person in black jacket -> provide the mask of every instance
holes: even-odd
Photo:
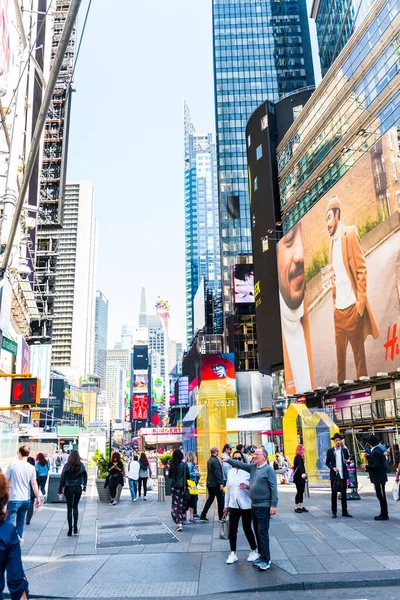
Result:
[[[172,520],[177,524],[176,531],[182,531],[187,509],[185,495],[186,490],[187,492],[187,480],[189,477],[187,464],[184,460],[183,453],[178,449],[174,449],[169,470],[169,476],[171,479],[171,512]]]
[[[298,444],[296,451],[296,455],[294,459],[293,468],[294,469],[293,482],[295,483],[297,492],[295,498],[295,512],[299,514],[308,512],[308,510],[303,507],[303,500],[305,488],[306,478],[307,477],[305,469],[304,458],[304,447],[302,444]]]
[[[111,498],[110,505],[116,505],[117,503],[116,497],[118,485],[124,486],[124,467],[121,458],[120,454],[117,452],[113,452],[111,459],[108,465],[108,477],[106,481],[109,487],[110,493]]]
[[[347,465],[350,460],[348,450],[342,446],[343,437],[339,433],[335,433],[331,439],[335,442],[335,446],[330,448],[327,452],[326,465],[330,470],[331,491],[332,489],[331,498],[332,518],[337,518],[337,495],[339,491],[341,493],[342,513],[342,517],[353,517],[348,513],[347,506],[347,486],[348,474]]]
[[[380,503],[381,510],[380,515],[374,517],[375,521],[389,520],[388,511],[388,507],[385,490],[385,486],[387,481],[386,458],[383,449],[379,447],[379,440],[373,434],[367,438],[367,442],[372,450],[368,458],[368,463],[364,463],[364,467],[369,474],[371,482],[374,484],[376,495]]]
[[[204,506],[200,516],[200,522],[208,522],[207,513],[215,498],[217,498],[218,510],[218,514],[220,522],[224,522],[223,514],[224,506],[223,481],[223,473],[221,464],[218,458],[219,449],[216,446],[211,449],[211,456],[207,464],[207,479],[206,483],[208,494],[208,498]]]
[[[67,517],[69,529],[67,535],[72,537],[72,512],[74,519],[74,534],[78,534],[78,505],[81,497],[82,491],[86,491],[87,481],[87,473],[84,465],[81,461],[78,451],[74,450],[69,454],[67,463],[64,467],[61,476],[59,486],[59,495],[64,495],[67,502]]]

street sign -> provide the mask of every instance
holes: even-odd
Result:
[[[39,404],[40,400],[40,379],[36,378],[13,378],[11,382],[11,386],[10,405],[13,406],[30,405],[30,406]]]
[[[16,355],[18,347],[17,343],[3,335],[2,337],[1,348],[6,351],[12,354]]]

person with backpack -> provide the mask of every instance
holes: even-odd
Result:
[[[35,466],[37,474],[37,478],[40,488],[41,492],[45,497],[46,493],[46,489],[45,488],[50,468],[48,463],[43,453],[38,453]]]
[[[58,450],[56,450],[54,455],[53,455],[51,463],[52,465],[52,470],[57,473],[59,472],[59,468],[61,467],[61,459],[60,454]]]
[[[150,464],[146,455],[144,452],[141,452],[139,460],[139,467],[140,465],[139,476],[138,496],[140,499],[141,495],[142,488],[143,486],[143,500],[146,501],[147,499],[147,484],[148,478],[152,476]]]

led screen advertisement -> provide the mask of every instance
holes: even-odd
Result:
[[[333,383],[342,383],[346,380],[358,380],[364,376],[374,376],[380,372],[391,372],[400,367],[399,317],[400,229],[399,209],[400,205],[400,170],[398,128],[392,128],[358,161],[278,243],[278,275],[286,386],[287,394],[300,393]]]
[[[144,372],[134,372],[133,381],[133,393],[147,393],[148,391],[148,372],[146,371]]]
[[[233,267],[234,273],[234,294],[235,304],[243,304],[254,303],[254,268],[253,264],[237,264]]]
[[[139,420],[148,420],[148,394],[134,394],[132,397],[132,421]]]

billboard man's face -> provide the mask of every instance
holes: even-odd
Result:
[[[219,364],[213,366],[212,369],[215,375],[219,378],[225,378],[227,377],[227,373],[226,369],[224,365]]]
[[[326,221],[328,232],[331,237],[334,236],[337,230],[339,223],[340,219],[339,218],[339,212],[340,211],[331,209],[327,212],[326,217]]]
[[[301,234],[301,226],[298,222],[282,239],[278,245],[278,272],[279,288],[283,298],[288,307],[292,310],[296,310],[301,304],[304,298],[305,288],[304,263],[304,256],[302,239]]]

